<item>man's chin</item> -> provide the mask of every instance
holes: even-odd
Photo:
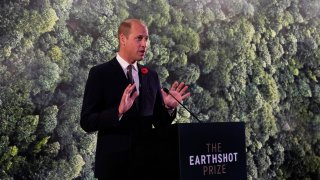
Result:
[[[146,56],[141,56],[136,60],[138,61],[142,61],[145,57]]]

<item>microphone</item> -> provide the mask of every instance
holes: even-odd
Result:
[[[167,88],[163,88],[163,89],[167,94],[171,96],[185,109],[200,123],[204,123],[202,121],[198,119],[196,115],[195,115],[186,107],[173,96]]]

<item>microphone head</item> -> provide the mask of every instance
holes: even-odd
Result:
[[[170,94],[170,92],[167,88],[163,88],[164,91],[168,94]]]

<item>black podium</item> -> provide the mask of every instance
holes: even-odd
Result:
[[[246,165],[245,138],[245,124],[242,122],[220,122],[218,123],[195,123],[173,124],[170,128],[159,131],[159,141],[157,149],[158,158],[157,165],[159,174],[158,176],[168,179],[191,180],[207,180],[211,179],[224,180],[231,180],[235,179],[240,180],[247,180]]]

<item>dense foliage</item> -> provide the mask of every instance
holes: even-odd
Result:
[[[128,17],[142,18],[148,25],[150,33],[150,48],[144,63],[158,71],[163,86],[167,86],[175,80],[183,80],[189,84],[192,95],[185,103],[205,121],[246,121],[246,134],[248,179],[320,179],[320,1],[310,0],[138,0],[2,0],[0,6],[0,175],[0,179],[12,178],[17,179],[71,179],[75,178],[92,179],[96,135],[85,133],[78,125],[84,87],[89,69],[94,65],[110,60],[117,50],[117,27],[122,20]],[[186,111],[179,109],[178,122],[194,122]]]

